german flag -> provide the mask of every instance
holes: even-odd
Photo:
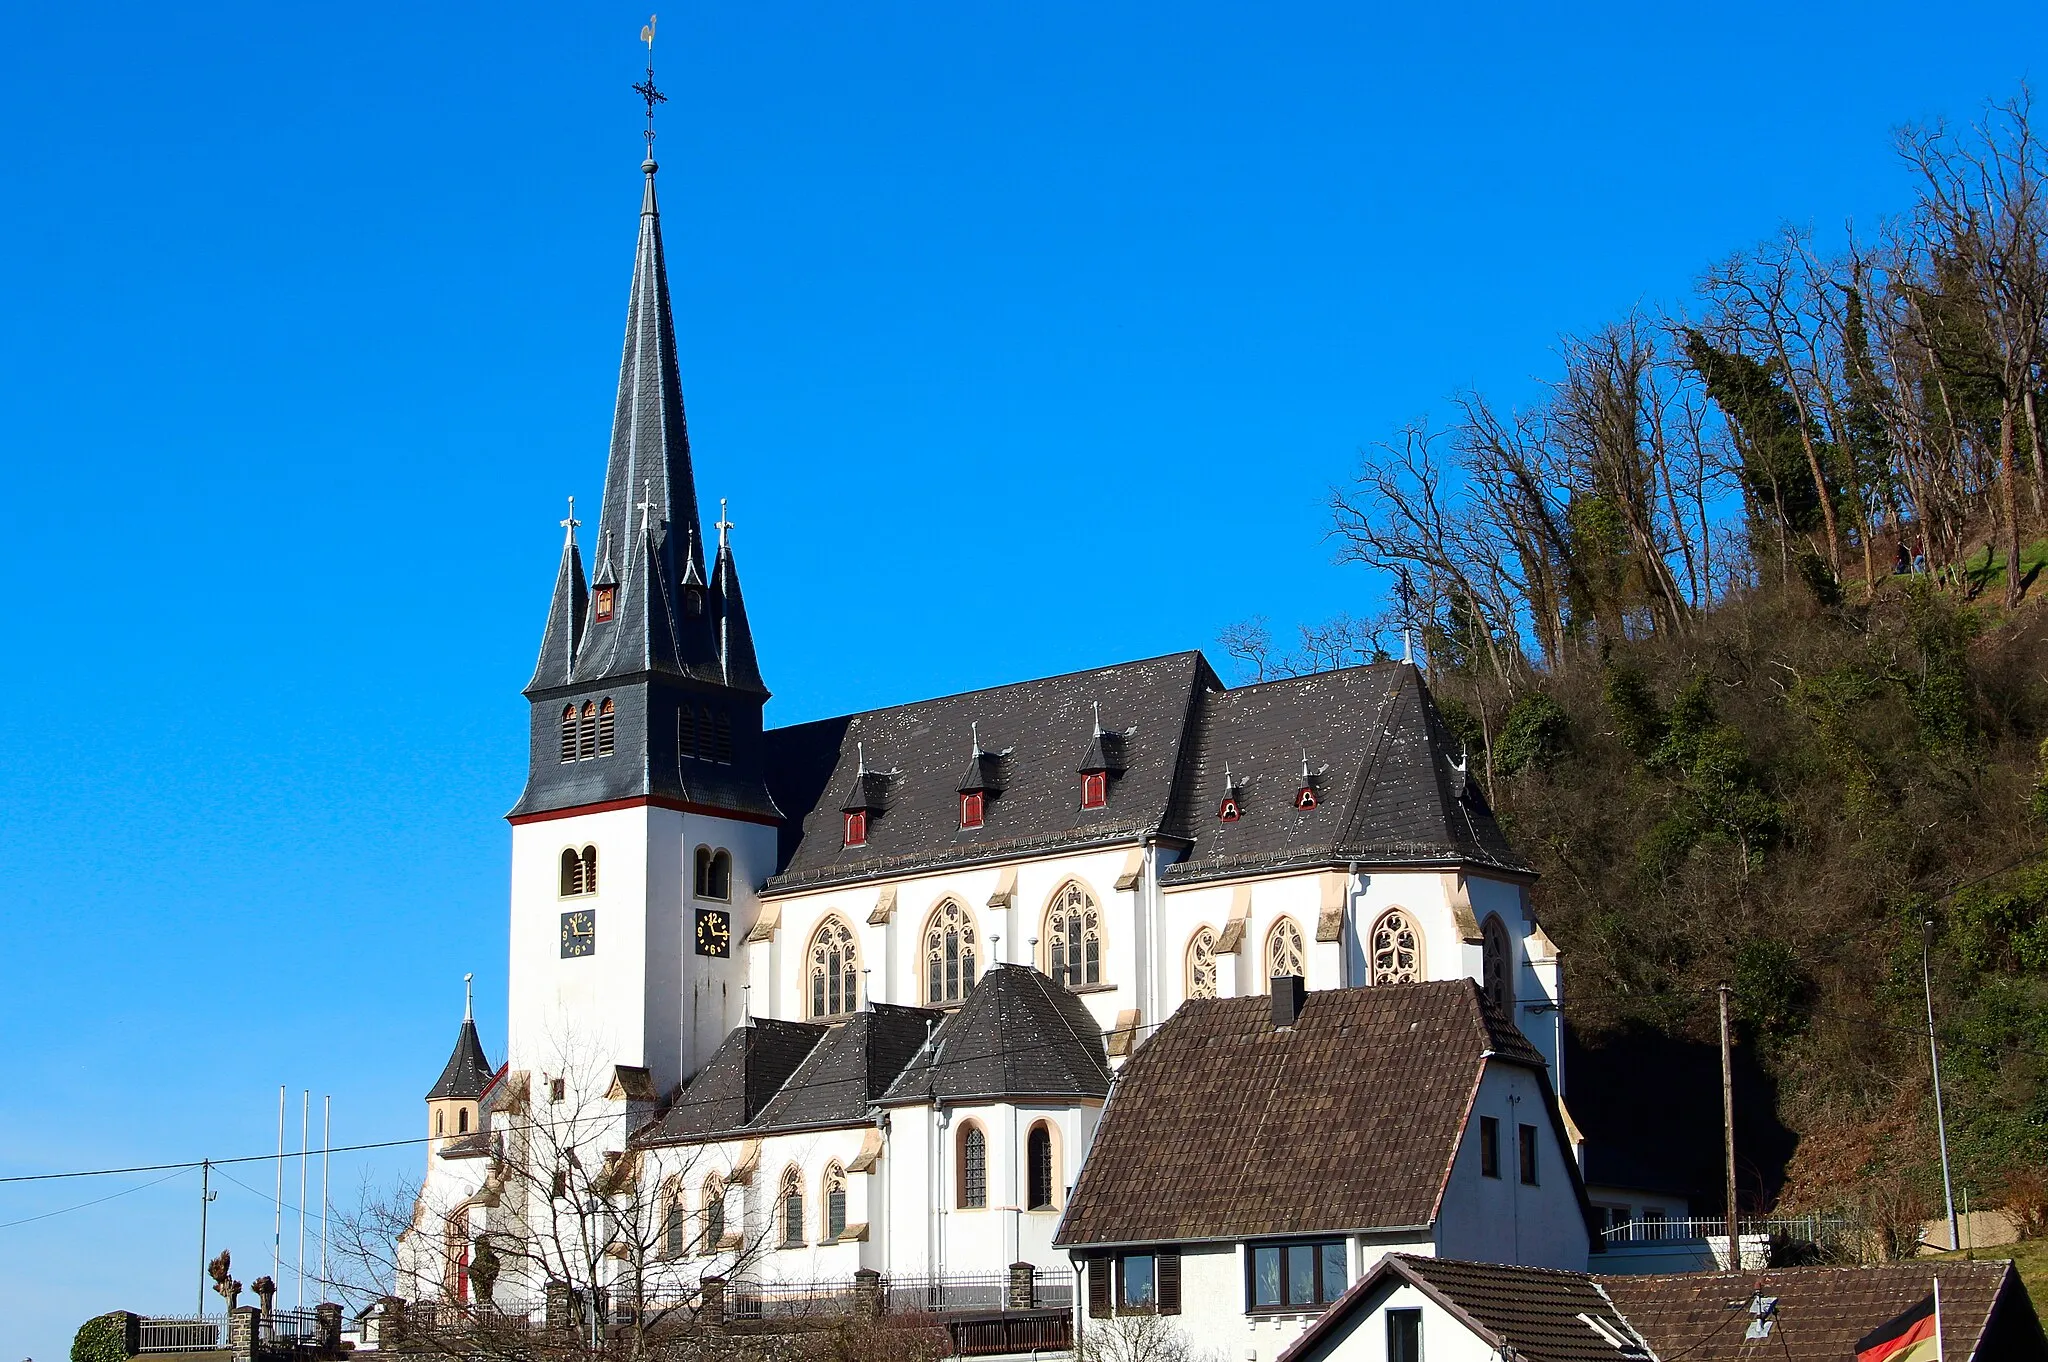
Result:
[[[1857,1362],[1939,1362],[1940,1348],[1937,1301],[1931,1293],[1918,1303],[1865,1335],[1855,1345]]]

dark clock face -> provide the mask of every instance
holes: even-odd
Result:
[[[572,911],[561,914],[561,958],[574,958],[588,956],[594,952],[594,914],[590,909]]]
[[[695,946],[697,954],[709,957],[728,958],[731,952],[730,917],[728,911],[699,908],[695,915]]]

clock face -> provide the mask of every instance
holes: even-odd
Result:
[[[730,916],[726,910],[698,909],[695,915],[695,946],[697,954],[708,957],[727,958],[731,955]]]
[[[587,909],[561,913],[561,958],[577,958],[591,955],[594,951],[594,913]]]

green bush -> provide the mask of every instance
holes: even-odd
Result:
[[[1539,690],[1524,696],[1511,707],[1494,750],[1495,771],[1503,775],[1513,775],[1523,771],[1544,769],[1566,750],[1569,740],[1570,722],[1563,708],[1551,697]]]
[[[103,1315],[88,1320],[77,1331],[71,1349],[71,1362],[127,1362],[128,1357],[123,1329],[114,1317]]]

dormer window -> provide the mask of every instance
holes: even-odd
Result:
[[[985,796],[981,791],[962,793],[960,797],[960,825],[962,829],[973,829],[982,827],[984,820]]]
[[[1236,795],[1232,794],[1225,797],[1219,807],[1218,817],[1220,821],[1228,823],[1239,821],[1242,815],[1241,805]]]
[[[1083,772],[1081,804],[1082,809],[1099,809],[1106,806],[1107,773],[1103,771]]]
[[[854,810],[845,812],[845,826],[844,845],[848,847],[860,847],[865,845],[867,840],[868,814],[866,810]]]
[[[1308,784],[1303,784],[1298,791],[1295,803],[1295,809],[1306,811],[1314,810],[1318,803],[1317,797],[1314,787]]]
[[[704,593],[702,589],[697,587],[691,587],[685,590],[685,611],[688,616],[694,618],[702,615],[704,608]]]
[[[615,613],[616,595],[616,586],[604,585],[596,587],[594,595],[594,612],[596,622],[601,623],[612,621]]]

